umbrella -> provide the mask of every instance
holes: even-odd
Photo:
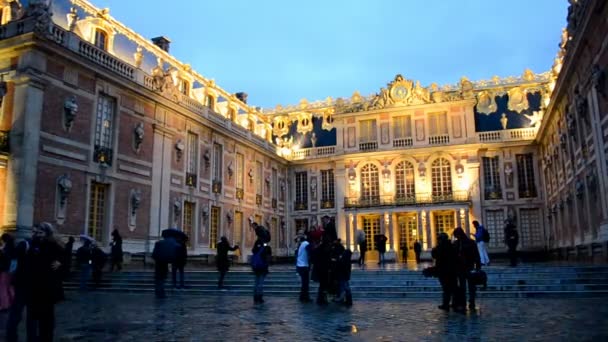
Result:
[[[91,241],[89,242],[94,243],[95,241],[96,240],[91,237],[85,234],[82,234],[78,237],[82,240]]]
[[[182,231],[176,228],[169,228],[162,231],[162,236],[165,237],[172,237],[176,239],[188,240],[188,236]]]

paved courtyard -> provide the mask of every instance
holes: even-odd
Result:
[[[67,293],[71,298],[57,307],[57,341],[64,341],[321,341],[461,341],[468,340],[491,341],[596,341],[608,339],[608,299],[485,299],[479,302],[480,311],[476,314],[444,313],[436,308],[437,301],[426,299],[380,301],[376,300],[357,301],[351,309],[334,305],[322,307],[312,304],[302,305],[292,298],[266,298],[266,304],[254,306],[250,297],[219,296],[207,297],[174,297],[159,301],[148,295],[84,293]],[[3,325],[7,314],[1,313],[0,320]]]

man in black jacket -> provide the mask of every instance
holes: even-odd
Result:
[[[454,230],[454,236],[457,240],[454,244],[454,250],[456,254],[456,278],[457,284],[455,300],[455,311],[460,312],[464,312],[465,310],[467,287],[469,294],[469,311],[476,311],[475,302],[476,286],[469,279],[470,272],[474,269],[481,270],[481,263],[479,253],[475,242],[468,237],[462,228],[459,227]]]
[[[510,261],[510,265],[513,267],[517,266],[517,253],[516,251],[519,239],[518,233],[515,224],[513,224],[511,220],[507,219],[505,222],[504,237],[505,235],[505,243],[508,248],[508,253]]]
[[[440,233],[438,237],[438,244],[432,251],[432,256],[435,261],[435,265],[438,276],[438,278],[442,288],[442,303],[439,307],[439,309],[449,311],[450,300],[455,300],[456,276],[455,264],[456,254],[447,234],[445,233]]]

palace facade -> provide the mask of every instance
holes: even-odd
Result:
[[[473,81],[463,77],[457,84],[424,86],[400,73],[375,94],[325,100],[263,110],[249,105],[245,93],[230,93],[169,54],[170,42],[165,36],[147,40],[111,17],[108,9],[100,9],[83,0],[4,1],[0,29],[0,96],[0,223],[3,230],[15,229],[23,237],[35,221],[53,221],[61,235],[87,234],[106,245],[114,228],[120,231],[130,252],[148,252],[163,228],[176,227],[188,232],[191,254],[212,254],[221,235],[249,250],[255,238],[246,221],[251,218],[270,228],[276,256],[292,254],[296,232],[320,223],[322,216],[334,217],[341,239],[356,252],[355,231],[361,228],[369,238],[380,232],[388,237],[386,256],[398,259],[418,240],[426,253],[435,245],[438,234],[461,226],[470,232],[471,220],[479,220],[490,230],[490,251],[504,251],[502,236],[505,219],[515,220],[520,234],[520,249],[531,251],[553,250],[564,255],[606,254],[608,236],[607,171],[607,108],[605,98],[606,42],[593,38],[593,54],[586,52],[590,44],[580,44],[581,36],[606,37],[606,23],[598,13],[607,13],[602,1],[578,1],[572,7],[569,26],[553,70],[539,75],[525,69],[520,76]],[[572,62],[586,57],[594,67]]]

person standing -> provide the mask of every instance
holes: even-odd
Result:
[[[9,309],[14,299],[14,290],[11,279],[10,271],[12,263],[15,257],[15,248],[13,236],[7,233],[1,235],[2,249],[0,249],[0,312]]]
[[[23,311],[26,305],[27,291],[28,284],[27,279],[28,266],[27,263],[27,254],[31,245],[31,239],[25,239],[18,243],[16,247],[15,254],[16,262],[14,267],[11,271],[13,279],[13,284],[15,292],[15,296],[11,308],[10,307],[6,327],[6,340],[9,342],[18,342],[18,326],[22,319]]]
[[[107,260],[107,256],[105,252],[100,248],[97,245],[93,244],[92,249],[92,277],[95,287],[98,288],[100,287],[103,273],[103,269],[105,265]]]
[[[407,243],[403,242],[400,247],[402,259],[402,263],[407,263],[407,259],[408,251]]]
[[[328,239],[332,242],[336,241],[338,239],[337,237],[337,233],[334,220],[332,218],[328,216],[324,216],[322,219],[323,225],[323,234],[327,236]]]
[[[230,244],[225,236],[222,236],[219,242],[216,247],[217,250],[216,263],[219,274],[218,289],[224,289],[224,278],[229,269],[230,263],[228,255],[228,251],[235,251],[239,249],[239,245],[230,246]]]
[[[356,242],[359,248],[360,256],[358,262],[361,268],[365,266],[365,256],[367,249],[366,235],[364,231],[360,229],[356,231]]]
[[[455,305],[455,289],[456,285],[455,264],[455,260],[456,256],[451,242],[448,235],[442,232],[438,237],[438,244],[432,251],[432,258],[435,259],[435,265],[437,272],[439,281],[442,288],[442,303],[438,308],[442,310],[448,311],[452,300]]]
[[[413,247],[415,255],[416,263],[420,263],[420,258],[422,247],[422,246],[418,240],[415,242]]]
[[[123,240],[118,230],[119,229],[114,229],[112,233],[111,252],[111,265],[110,272],[114,272],[115,267],[117,271],[121,271],[122,267],[123,259],[123,247],[122,249]]]
[[[155,262],[155,294],[156,298],[161,299],[166,298],[165,289],[165,283],[168,273],[168,265],[176,260],[177,256],[178,244],[173,238],[163,231],[162,235],[163,239],[156,242],[153,250],[152,257]]]
[[[508,254],[510,261],[510,266],[514,267],[517,266],[517,251],[516,251],[519,240],[518,232],[515,225],[511,220],[507,219],[505,222],[504,234],[505,238],[505,243],[508,248]]]
[[[353,304],[351,288],[350,289],[351,266],[352,251],[346,247],[346,249],[342,248],[341,250],[341,254],[338,259],[337,264],[337,270],[336,275],[338,282],[338,297],[333,301],[339,302],[343,302],[345,305],[350,306]]]
[[[304,235],[300,236],[299,247],[297,251],[296,264],[296,268],[297,272],[301,279],[301,286],[299,298],[300,302],[307,303],[311,302],[309,294],[309,285],[310,275],[309,258],[311,247],[310,243],[306,239]]]
[[[383,234],[378,234],[374,236],[377,251],[378,249],[379,255],[379,260],[378,265],[383,265],[385,262],[385,258],[384,258],[386,250],[386,245],[387,237]]]
[[[476,230],[474,235],[480,257],[481,263],[483,265],[489,265],[490,262],[487,250],[487,243],[489,243],[489,233],[484,226],[475,220],[472,223]]]
[[[72,261],[73,255],[73,246],[75,241],[74,237],[70,236],[64,248],[64,253],[65,251],[64,258],[63,266],[64,280],[65,280],[69,277],[71,270]]]
[[[469,238],[461,227],[457,227],[453,234],[456,239],[453,247],[456,255],[456,282],[455,311],[460,312],[465,312],[466,297],[467,287],[469,294],[469,311],[476,311],[475,304],[476,285],[469,280],[469,274],[474,269],[478,271],[482,269],[478,250],[474,241]]]
[[[328,304],[327,293],[329,290],[330,280],[329,276],[330,268],[332,243],[327,239],[323,239],[320,245],[315,248],[313,252],[313,262],[312,279],[319,283],[316,302],[319,305],[324,305]]]
[[[271,247],[267,244],[270,240],[270,235],[264,227],[258,225],[254,222],[250,225],[254,228],[257,238],[252,249],[252,258],[251,263],[255,278],[254,289],[254,303],[259,304],[264,303],[263,296],[263,287],[265,278],[269,272],[269,262],[272,254]]]
[[[76,260],[80,269],[80,290],[86,290],[89,279],[91,274],[93,261],[93,244],[91,239],[86,236],[82,235],[81,238],[81,242],[84,244],[76,251]]]
[[[26,284],[27,292],[26,296],[27,318],[27,341],[53,341],[55,322],[54,306],[62,298],[61,271],[61,262],[64,258],[64,251],[55,238],[53,226],[49,223],[45,222],[33,228],[33,237],[31,245],[26,255],[27,262]]]
[[[188,237],[184,234],[183,234],[175,240],[177,243],[177,253],[175,261],[171,264],[172,274],[172,279],[173,287],[177,289],[185,288],[184,271],[187,260],[188,254],[187,249]],[[179,285],[177,282],[177,274],[179,271]]]

